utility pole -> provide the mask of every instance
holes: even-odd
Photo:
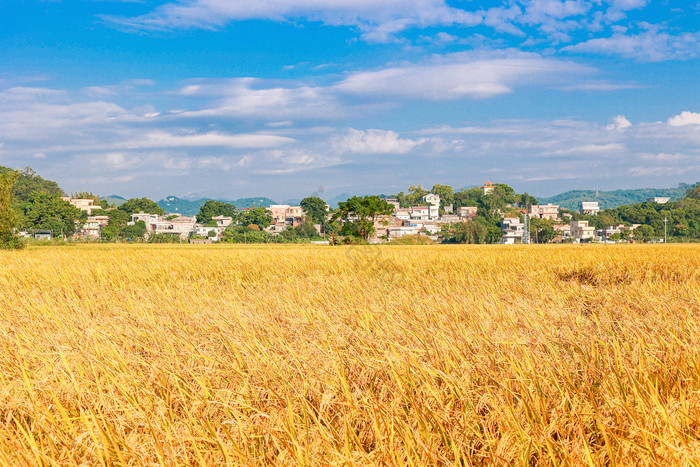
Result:
[[[522,242],[524,244],[530,244],[530,228],[529,215],[525,213],[524,218],[524,229],[523,233]]]
[[[667,242],[667,223],[668,221],[666,217],[664,219],[664,244],[668,243]]]

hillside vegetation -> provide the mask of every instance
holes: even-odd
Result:
[[[0,463],[7,465],[411,465],[690,465],[700,463],[700,248],[693,246],[411,246],[351,247],[101,246],[0,251],[0,380]]]
[[[174,196],[170,196],[158,201],[158,205],[168,213],[176,213],[187,216],[191,216],[196,215],[201,208],[209,199],[205,198],[193,200],[182,199]],[[223,200],[234,205],[240,210],[250,208],[254,206],[261,207],[259,206],[267,207],[277,203],[270,198],[262,197],[256,197],[252,198],[242,198],[232,201]]]
[[[551,203],[557,204],[563,209],[578,210],[582,201],[598,201],[601,209],[612,209],[623,205],[627,205],[645,202],[648,198],[657,197],[668,197],[673,201],[682,199],[693,186],[681,183],[677,188],[671,188],[667,189],[655,188],[624,190],[605,191],[587,190],[573,190],[550,197],[538,198],[541,204]]]

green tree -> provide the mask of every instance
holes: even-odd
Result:
[[[119,234],[120,238],[143,239],[147,229],[146,223],[142,220],[136,222],[132,225],[128,225],[124,227],[120,230]]]
[[[125,212],[129,215],[136,213],[142,212],[151,214],[164,215],[167,213],[154,201],[145,197],[143,198],[131,198],[117,208],[117,209]]]
[[[50,230],[57,234],[62,232],[65,234],[72,234],[75,230],[77,221],[85,218],[85,213],[72,205],[68,202],[46,192],[42,192],[36,191],[30,195],[27,201],[19,204],[17,207],[21,215],[21,225],[23,229]]]
[[[20,174],[17,172],[6,172],[0,174],[0,249],[16,249],[24,247],[24,243],[17,235],[15,230],[18,224],[18,218],[15,210],[13,206],[13,191],[14,185]]]
[[[342,234],[360,238],[367,241],[374,232],[374,224],[378,216],[383,215],[390,215],[393,211],[393,206],[377,195],[360,197],[354,196],[346,201],[338,203],[338,208],[332,220],[343,219]]]
[[[254,207],[256,206],[243,210],[235,217],[236,223],[244,226],[255,225],[261,230],[265,229],[271,224],[273,219],[272,214],[266,207]]]
[[[218,216],[223,216],[235,218],[238,213],[236,206],[232,204],[220,201],[212,200],[208,200],[201,206],[199,211],[196,216],[198,222],[205,225],[212,223],[212,218]]]
[[[458,223],[455,227],[454,240],[456,243],[479,244],[486,243],[486,239],[488,234],[488,225],[480,219],[475,219],[471,221]]]
[[[64,191],[60,188],[56,182],[44,179],[38,175],[32,168],[27,167],[22,171],[20,171],[18,177],[15,182],[13,189],[14,202],[19,203],[26,202],[34,192],[44,192],[57,197],[61,197],[65,195]],[[6,167],[0,166],[0,174],[15,171]]]
[[[694,187],[688,190],[685,197],[687,199],[691,199],[700,200],[700,183],[697,183]]]
[[[520,207],[527,208],[528,206],[537,205],[538,203],[537,199],[533,196],[526,192],[518,196],[516,196],[516,201]]]
[[[454,190],[452,186],[446,185],[437,184],[432,187],[431,192],[432,193],[440,196],[440,203],[442,208],[453,203],[454,199]]]
[[[428,190],[424,189],[422,185],[413,185],[409,187],[409,193],[406,197],[406,199],[409,203],[409,205],[420,203],[422,199],[426,194],[430,193]]]
[[[530,221],[530,228],[531,240],[536,243],[547,243],[553,240],[557,236],[557,232],[554,230],[552,221],[547,219],[532,218]]]
[[[313,222],[314,223],[323,225],[326,222],[328,214],[328,208],[326,202],[321,198],[311,196],[313,197],[307,197],[301,200],[300,204],[306,216],[310,217]]]
[[[646,242],[654,238],[655,234],[653,227],[649,225],[645,224],[641,225],[634,230],[634,238],[641,241]]]

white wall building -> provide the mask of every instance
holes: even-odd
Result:
[[[581,202],[580,211],[581,214],[595,215],[600,211],[599,204],[598,202]]]

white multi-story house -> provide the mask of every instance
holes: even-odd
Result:
[[[218,239],[218,237],[220,233],[219,228],[214,226],[206,226],[196,225],[194,233],[198,236],[210,237],[210,232],[215,232],[217,236],[212,238]]]
[[[430,206],[412,206],[411,211],[410,218],[414,220],[430,220]]]
[[[457,209],[455,213],[459,216],[461,220],[468,220],[476,216],[478,208],[474,206],[464,206]]]
[[[525,223],[520,222],[519,218],[503,218],[501,221],[501,227],[504,233],[499,242],[499,243],[504,244],[510,244],[521,243],[523,236]]]
[[[100,236],[101,229],[108,225],[109,220],[109,216],[88,216],[88,217],[82,228],[84,235],[88,238],[99,238]]]
[[[178,235],[183,240],[187,239],[191,233],[195,233],[196,223],[196,217],[189,217],[177,215],[171,219],[153,214],[140,212],[132,214],[130,226],[139,221],[144,221],[147,229],[146,236],[153,234]]]
[[[268,209],[272,214],[273,220],[269,230],[276,232],[280,232],[285,230],[289,227],[295,227],[301,224],[303,220],[303,210],[301,206],[281,205],[271,205]]]
[[[570,225],[571,229],[571,237],[580,241],[583,240],[595,238],[595,227],[589,225],[589,221],[572,221]]]
[[[403,220],[407,220],[411,218],[411,209],[409,208],[401,208],[396,210],[395,209],[394,216],[397,218]]]
[[[538,217],[536,218],[555,220],[558,218],[559,205],[555,205],[551,203],[544,205],[532,205],[528,207],[528,214],[532,217]]]
[[[217,228],[224,229],[229,226],[232,222],[233,218],[232,217],[224,216],[215,216],[211,219],[217,223]]]
[[[429,215],[430,219],[437,219],[439,216],[440,200],[440,196],[436,194],[432,193],[427,193],[423,198],[424,202],[429,205]]]
[[[398,226],[394,227],[389,228],[388,238],[391,239],[400,238],[406,235],[417,235],[420,233],[420,229],[418,227],[406,226]]]
[[[99,205],[94,205],[94,199],[84,199],[78,198],[62,197],[62,200],[69,202],[69,203],[82,211],[87,212],[88,216],[92,215],[92,211],[99,209],[104,209]]]
[[[598,202],[581,202],[580,211],[581,214],[595,215],[600,211],[599,204]]]

